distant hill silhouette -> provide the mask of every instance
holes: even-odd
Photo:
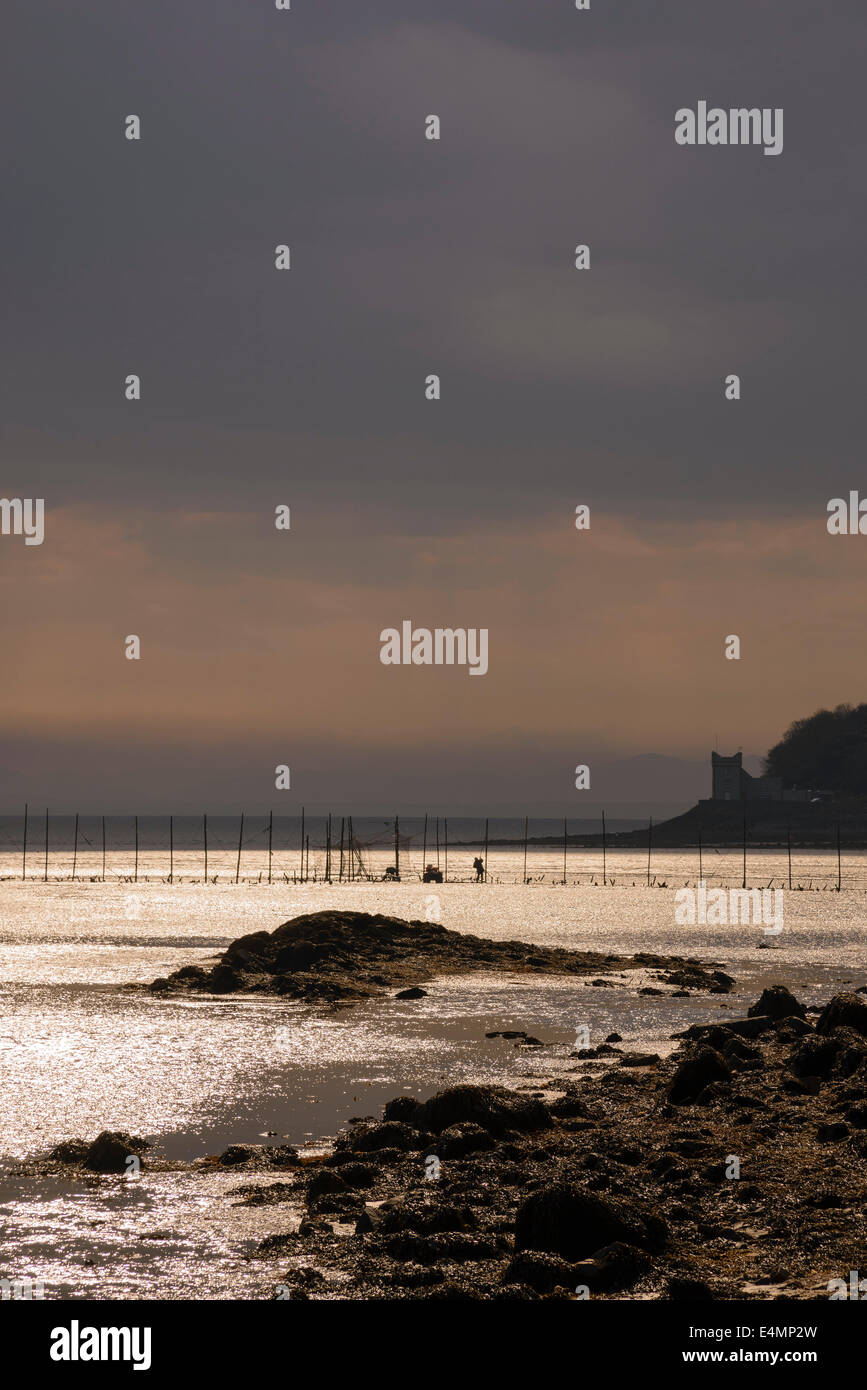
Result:
[[[821,709],[808,718],[795,721],[778,744],[771,748],[764,761],[764,772],[769,775],[781,777],[787,787],[799,787],[846,796],[862,796],[867,794],[867,704],[856,705],[840,704],[833,710]]]

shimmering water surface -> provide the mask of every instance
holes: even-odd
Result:
[[[821,1002],[839,986],[865,983],[867,899],[859,890],[785,892],[783,933],[769,951],[760,926],[679,926],[674,917],[674,887],[696,880],[694,856],[667,855],[668,887],[643,885],[639,855],[608,860],[614,888],[594,875],[598,856],[570,852],[570,870],[584,882],[520,884],[521,854],[490,852],[488,883],[292,883],[160,882],[161,866],[140,865],[155,881],[125,882],[125,870],[110,860],[106,882],[0,881],[0,1216],[0,1276],[45,1280],[46,1297],[269,1297],[279,1269],[254,1253],[263,1235],[290,1227],[299,1215],[292,1206],[245,1208],[231,1193],[245,1178],[223,1172],[143,1174],[133,1183],[111,1177],[48,1182],[20,1177],[8,1162],[41,1153],[61,1140],[118,1127],[145,1135],[165,1157],[189,1159],[219,1152],[229,1142],[289,1142],[317,1147],[355,1116],[375,1114],[386,1099],[405,1090],[424,1096],[446,1083],[474,1078],[524,1085],[571,1067],[576,1028],[587,1023],[594,1041],[616,1028],[630,1044],[665,1051],[676,1028],[742,1009],[764,983],[783,980],[811,1002]],[[414,1003],[387,998],[327,1014],[278,1000],[167,998],[127,989],[219,953],[233,938],[327,906],[436,918],[451,929],[610,953],[645,951],[721,961],[739,983],[735,995],[668,999],[635,995],[635,981],[614,977],[613,988],[594,988],[588,982],[489,974],[430,981],[428,997]],[[530,1051],[483,1035],[499,1028],[525,1028],[547,1045]],[[750,862],[757,883],[785,874],[785,855]],[[551,857],[530,854],[528,873],[540,879]],[[817,860],[823,885],[836,876],[836,859]],[[179,855],[179,875],[195,878],[193,855]],[[863,872],[864,864],[847,855],[846,870]]]

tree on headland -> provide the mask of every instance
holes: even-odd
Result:
[[[765,774],[782,778],[786,786],[836,792],[843,795],[859,796],[867,794],[867,704],[854,705],[842,704],[831,710],[822,709],[805,719],[795,721],[787,731],[782,740],[770,749],[764,761]]]

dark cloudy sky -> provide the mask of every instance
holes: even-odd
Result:
[[[41,548],[0,536],[2,810],[27,800],[73,811],[326,807],[570,813],[675,807],[706,791],[709,748],[762,754],[792,720],[823,704],[863,700],[866,538],[827,536],[827,499],[867,485],[864,468],[864,0],[670,0],[594,0],[588,14],[564,0],[297,0],[283,13],[269,0],[82,0],[78,5],[11,0],[2,17],[2,496],[45,497],[48,533]],[[378,632],[408,617],[417,625],[488,627],[490,672],[381,666]],[[674,111],[697,104],[785,108],[785,150],[677,147]],[[595,769],[590,793],[571,789],[577,762]],[[292,766],[292,792],[273,791],[275,764]],[[143,401],[124,401],[124,377],[141,374]],[[291,534],[273,529],[276,504],[292,506]],[[573,530],[576,503],[592,506],[591,532]],[[591,244],[592,270],[572,268],[576,243]],[[741,374],[743,400],[724,401],[723,379]],[[291,245],[292,271],[274,270],[274,246]],[[723,660],[727,634],[741,635],[742,661]],[[424,378],[442,375],[442,401],[425,401]],[[141,636],[142,661],[124,660],[123,638]],[[141,116],[142,141],[124,140],[126,114]],[[423,139],[428,113],[442,119],[440,143]]]

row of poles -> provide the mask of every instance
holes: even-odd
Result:
[[[336,835],[334,818],[330,812],[326,820],[325,881],[333,881],[336,860],[338,881],[369,877],[364,865],[360,845],[355,836],[352,817],[341,817],[339,842]],[[439,871],[441,842],[444,856],[443,878],[448,880],[448,818],[443,818],[442,841],[440,830],[440,817],[436,817],[431,849],[435,851],[435,868]],[[292,880],[304,882],[310,878],[310,837],[305,831],[305,808],[301,808],[300,869]],[[401,862],[399,816],[394,817],[394,870],[386,877],[401,880]],[[44,818],[43,863],[43,881],[48,882],[50,811],[46,808]],[[273,841],[274,819],[272,810],[268,815],[267,834],[268,863],[267,882],[273,882]],[[80,813],[74,816],[72,879],[76,879],[80,839]],[[27,877],[29,805],[25,803],[22,857],[22,880]],[[204,879],[209,879],[209,843],[208,816],[206,812],[202,818],[204,869]],[[241,812],[234,882],[239,883],[246,814]],[[134,816],[134,882],[138,881],[140,854],[139,816]],[[174,816],[169,816],[169,882],[174,881]],[[105,879],[107,851],[106,817],[101,816],[101,877]],[[430,817],[425,814],[422,842],[422,876],[427,870],[428,837]],[[489,822],[485,819],[482,878],[487,881]],[[524,875],[526,879],[528,818],[524,820]],[[566,824],[564,820],[564,883],[565,879],[565,842]]]
[[[301,822],[301,882],[309,876],[309,834],[305,834],[305,811],[302,807]],[[43,864],[43,881],[48,882],[49,854],[49,809],[46,808],[44,819]],[[240,882],[240,875],[246,813],[241,812],[234,883]],[[22,857],[22,879],[26,879],[27,872],[29,805],[25,803]],[[74,820],[72,880],[76,878],[80,838],[80,814],[76,813]],[[174,881],[175,840],[174,835],[174,816],[169,816],[169,883]],[[267,828],[268,838],[268,883],[273,882],[273,810],[269,815]],[[209,845],[208,814],[202,816],[203,832],[204,878],[209,879]],[[134,868],[133,881],[138,882],[140,850],[139,817],[134,815]],[[105,880],[107,850],[106,817],[101,816],[101,877]],[[343,878],[344,825],[341,821],[340,874]],[[330,875],[331,843],[331,817],[329,814],[327,861]],[[352,819],[348,818],[349,844],[353,842]],[[353,877],[350,857],[349,877]]]
[[[354,834],[352,817],[341,817],[339,842],[334,831],[334,818],[330,812],[326,820],[325,881],[333,881],[334,860],[338,860],[337,881],[369,877],[364,867],[360,844]],[[309,879],[310,836],[305,833],[305,808],[302,807],[300,844],[301,854],[300,872],[292,879],[303,882]],[[399,816],[394,818],[394,871],[386,876],[401,880]],[[43,881],[48,882],[50,813],[47,807],[44,818]],[[267,882],[273,882],[273,811],[270,811],[267,826],[268,867]],[[74,819],[72,880],[76,878],[80,838],[80,814],[76,813]],[[204,879],[209,879],[209,845],[208,816],[206,812],[202,818],[204,867]],[[27,876],[29,805],[25,803],[22,860],[22,880]],[[239,883],[246,813],[241,812],[234,882]],[[134,882],[138,881],[140,853],[139,817],[134,815]],[[174,881],[174,816],[169,816],[169,882]],[[107,849],[106,818],[101,816],[101,877],[105,879]],[[440,817],[435,817],[435,836],[430,845],[435,851],[435,868],[440,867]],[[430,817],[426,814],[424,819],[422,859],[422,875],[427,871],[428,830]],[[448,819],[443,818],[444,879],[448,879]],[[485,819],[483,877],[487,881],[489,822]],[[524,869],[526,878],[527,838],[527,818],[525,818]]]
[[[354,834],[352,817],[341,817],[339,843],[333,833],[333,818],[329,812],[326,824],[325,881],[333,882],[333,860],[339,855],[337,880],[371,877],[364,867],[360,846]],[[297,876],[293,870],[293,881],[309,881],[310,836],[305,831],[305,810],[301,808],[300,871]],[[401,881],[399,817],[394,817],[394,871],[385,876]],[[486,817],[482,850],[480,880],[488,881],[489,821]],[[43,881],[48,882],[49,852],[49,811],[46,807],[44,822]],[[267,827],[268,865],[267,882],[273,882],[273,814],[271,810]],[[234,882],[239,884],[246,814],[241,812]],[[25,804],[21,879],[26,879],[27,868],[29,807]],[[747,819],[744,813],[742,845],[742,887],[747,888],[747,856],[748,836]],[[652,885],[653,820],[651,816],[648,826],[646,883]],[[134,816],[134,882],[138,881],[140,847],[139,818]],[[78,860],[80,815],[76,812],[74,824],[72,877],[75,881]],[[174,882],[174,816],[169,816],[169,882]],[[608,884],[606,817],[602,812],[602,843],[603,885]],[[205,812],[203,821],[204,879],[209,879],[208,816]],[[840,825],[838,820],[836,827],[837,892],[842,888],[842,870]],[[529,818],[525,816],[523,834],[523,883],[528,883],[527,866]],[[568,820],[563,818],[563,884],[567,884],[568,844]],[[427,856],[429,819],[427,813],[424,818],[422,861],[422,877],[428,872]],[[443,819],[444,879],[448,882],[448,821]],[[106,873],[106,819],[101,818],[102,879]],[[440,869],[440,818],[436,816],[435,821],[435,868]],[[788,887],[793,887],[791,831],[787,830]],[[700,828],[698,834],[699,879],[703,879],[703,840]]]
[[[329,813],[326,824],[325,881],[332,882],[336,861],[338,881],[369,877],[365,869],[360,844],[355,836],[352,817],[341,817],[339,842],[336,835],[333,815]],[[306,813],[301,807],[300,870],[293,873],[293,880],[304,882],[310,878],[310,835],[305,831]],[[274,815],[270,811],[267,825],[267,882],[273,883],[274,839]],[[238,838],[234,882],[240,883],[246,813],[242,811]],[[43,881],[48,882],[50,811],[46,808],[44,819],[43,860]],[[76,879],[80,842],[80,813],[74,816],[72,879]],[[29,805],[25,803],[22,856],[22,880],[27,878]],[[400,879],[400,840],[399,819],[396,815],[394,822],[394,873],[388,876]],[[208,817],[206,812],[202,818],[204,869],[204,879],[209,879],[209,840]],[[169,816],[169,882],[174,881],[175,840],[174,833],[174,816]],[[138,881],[140,857],[139,817],[134,815],[134,882]],[[101,877],[105,879],[107,852],[106,817],[101,816]],[[423,872],[427,865],[428,816],[425,816],[423,839]],[[443,822],[444,833],[445,877],[448,873],[448,819]],[[440,864],[440,818],[436,817],[436,869]],[[485,825],[485,877],[487,873],[488,821]]]

